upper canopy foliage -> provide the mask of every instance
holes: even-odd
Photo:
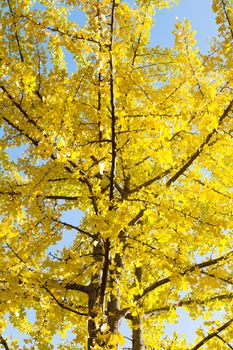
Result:
[[[158,0],[140,0],[132,6],[122,0],[69,0],[57,1],[1,0],[0,89],[2,138],[0,151],[1,163],[0,191],[1,239],[0,286],[1,333],[7,325],[7,314],[13,326],[29,336],[23,347],[0,336],[0,343],[6,349],[52,349],[51,337],[58,332],[65,337],[67,330],[72,329],[73,339],[57,345],[57,349],[114,349],[125,340],[119,330],[121,320],[125,318],[132,329],[133,350],[149,349],[229,349],[233,337],[232,298],[232,167],[233,45],[233,19],[232,0],[213,0],[213,8],[219,28],[219,36],[212,41],[209,53],[204,55],[198,50],[190,23],[186,20],[177,23],[174,33],[175,43],[172,49],[148,46],[156,8],[168,7],[178,1]],[[163,332],[165,321],[176,322],[178,308],[186,309],[192,319],[205,318],[203,329],[198,329],[196,341],[190,346],[182,336],[165,337]],[[53,254],[49,254],[53,245],[69,236],[69,228],[78,232],[71,246],[62,248]],[[85,27],[70,18],[80,9],[87,15]],[[26,150],[15,161],[9,157],[8,149],[21,146]],[[64,219],[66,210],[82,211],[81,224],[75,214],[72,221]],[[77,66],[75,72],[70,72],[66,59],[68,52]],[[27,309],[35,309],[36,319],[33,325],[28,320]],[[221,310],[221,320],[213,320],[212,313]]]

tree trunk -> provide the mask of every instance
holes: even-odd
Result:
[[[92,289],[89,295],[88,305],[89,311],[89,316],[92,317],[92,318],[88,320],[88,350],[90,350],[93,348],[94,344],[94,340],[96,339],[98,330],[95,323],[93,319],[95,315],[93,312],[93,309],[96,304],[96,302],[98,295],[97,296],[98,290],[98,284],[94,283],[92,285]]]
[[[119,324],[120,320],[119,315],[119,310],[120,306],[119,301],[119,289],[117,288],[116,292],[112,295],[110,297],[107,308],[109,328],[112,333],[117,333],[119,330]],[[109,283],[110,288],[114,288],[114,284],[118,283],[119,275],[118,268],[123,268],[121,255],[117,254],[116,254],[114,259],[115,261],[116,267],[115,271],[110,274],[110,278]]]
[[[132,343],[132,349],[135,350],[144,350],[145,348],[144,342],[143,339],[143,324],[141,319],[140,316],[137,316],[133,318],[132,324],[133,328],[132,335],[133,342]],[[135,270],[135,275],[136,279],[139,284],[141,283],[142,275],[142,267],[136,267]],[[138,296],[136,296],[136,300]]]
[[[132,324],[133,324],[132,339],[133,339],[132,346],[132,350],[145,350],[145,347],[143,339],[143,325],[139,315],[138,316],[134,318]]]
[[[96,314],[96,306],[100,306],[98,304],[100,300],[100,291],[101,277],[101,273],[97,272],[92,276],[92,280],[90,284],[90,289],[88,297],[88,311],[90,319],[88,321],[88,336],[87,349],[89,350],[93,349],[96,338],[97,340],[97,335],[99,331],[95,323],[94,319],[97,315]],[[93,257],[96,263],[97,262],[103,262],[103,247],[100,241],[96,246],[93,246]]]

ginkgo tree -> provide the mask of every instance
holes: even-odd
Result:
[[[233,73],[233,0],[212,0],[220,35],[212,40],[208,54],[202,54],[196,45],[193,31],[188,20],[177,22],[174,32],[175,39],[174,48],[150,47],[150,32],[157,9],[177,5],[175,0],[139,0],[132,5],[122,0],[1,0],[0,94],[1,141],[0,212],[1,217],[0,304],[0,347],[6,349],[52,349],[52,337],[59,332],[66,340],[56,345],[58,349],[116,349],[125,343],[120,325],[125,319],[132,331],[132,350],[155,349],[233,349],[232,284],[233,261],[232,238],[232,187],[233,145],[232,141]],[[204,321],[203,327],[197,329],[194,344],[188,344],[185,337],[175,334],[168,338],[164,332],[166,322],[179,322],[178,311],[184,309],[193,320],[202,317]],[[23,347],[2,334],[8,322],[28,336]],[[75,230],[76,235],[71,245],[51,253],[51,247],[69,235],[69,230]],[[70,14],[82,10],[86,16],[86,25],[71,20]],[[8,149],[22,147],[26,150],[14,161],[9,156]],[[65,59],[68,52],[76,63],[76,70],[71,73]],[[27,310],[35,310],[35,322],[31,324]],[[65,212],[73,210],[74,216],[71,221],[65,219]],[[80,225],[75,215],[78,210],[83,213]],[[68,330],[72,331],[72,339],[66,338]],[[213,318],[217,310],[221,316]]]

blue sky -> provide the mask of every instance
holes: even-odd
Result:
[[[211,9],[212,0],[181,0],[180,6],[169,9],[158,10],[155,20],[155,24],[152,30],[150,46],[160,45],[163,47],[172,47],[174,38],[172,34],[177,16],[180,21],[184,18],[189,19],[193,28],[197,33],[196,35],[197,45],[202,53],[207,53],[209,47],[208,42],[208,38],[217,35],[217,28],[214,19],[214,15]],[[180,315],[180,320],[179,324],[171,325],[167,325],[166,330],[167,335],[172,335],[173,331],[183,334],[184,332],[190,342],[195,338],[195,330],[197,323],[200,324],[201,320],[194,321],[193,323],[184,311]],[[76,233],[70,230],[68,231],[64,231],[64,239],[55,247],[51,247],[51,251],[52,251],[65,245],[69,247]],[[81,219],[81,213],[69,211],[65,213],[63,219],[66,221],[77,225],[79,220]],[[83,26],[86,17],[80,12],[73,12],[71,16],[72,20],[76,20]],[[22,339],[19,333],[16,332],[13,327],[9,326],[3,336],[17,336]],[[23,148],[18,149],[10,149],[9,154],[12,160],[16,160]],[[127,325],[123,321],[122,332],[126,336],[130,337],[129,329],[125,326]],[[71,56],[67,55],[66,56],[71,71],[75,68],[71,59]],[[59,341],[59,337],[54,337],[54,344]],[[129,341],[126,340],[125,347],[131,345]],[[31,313],[32,322],[33,320],[32,313]]]
[[[212,2],[211,0],[181,0],[179,6],[175,6],[171,9],[166,9],[158,10],[155,20],[155,25],[152,31],[151,36],[151,44],[158,45],[158,44],[164,47],[171,47],[173,44],[173,38],[172,34],[177,16],[180,21],[185,18],[190,20],[192,26],[195,31],[197,31],[196,37],[197,45],[202,52],[205,53],[207,52],[209,47],[208,43],[208,39],[217,34],[217,29],[215,21],[215,17],[213,13],[211,8]]]

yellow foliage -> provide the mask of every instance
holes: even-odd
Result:
[[[3,0],[1,4],[0,107],[1,138],[0,143],[0,239],[1,243],[0,276],[0,327],[3,334],[0,343],[7,348],[3,332],[8,323],[28,337],[25,348],[51,349],[54,335],[61,335],[60,349],[115,349],[125,344],[125,337],[119,332],[122,320],[126,321],[131,329],[134,344],[140,343],[151,349],[187,349],[189,345],[182,334],[166,335],[166,322],[179,323],[179,310],[184,309],[193,320],[202,319],[204,324],[197,331],[196,344],[203,343],[207,349],[216,349],[226,345],[211,334],[222,334],[227,343],[232,339],[232,226],[233,150],[232,137],[233,81],[232,48],[233,39],[232,0],[212,0],[220,35],[212,41],[208,54],[201,53],[190,22],[186,20],[177,23],[174,30],[175,42],[172,48],[150,47],[150,36],[156,10],[178,4],[176,0],[139,0],[134,3],[121,0],[71,0],[57,1]],[[80,10],[86,15],[86,25],[78,25]],[[7,347],[18,350],[20,345],[14,339]]]

